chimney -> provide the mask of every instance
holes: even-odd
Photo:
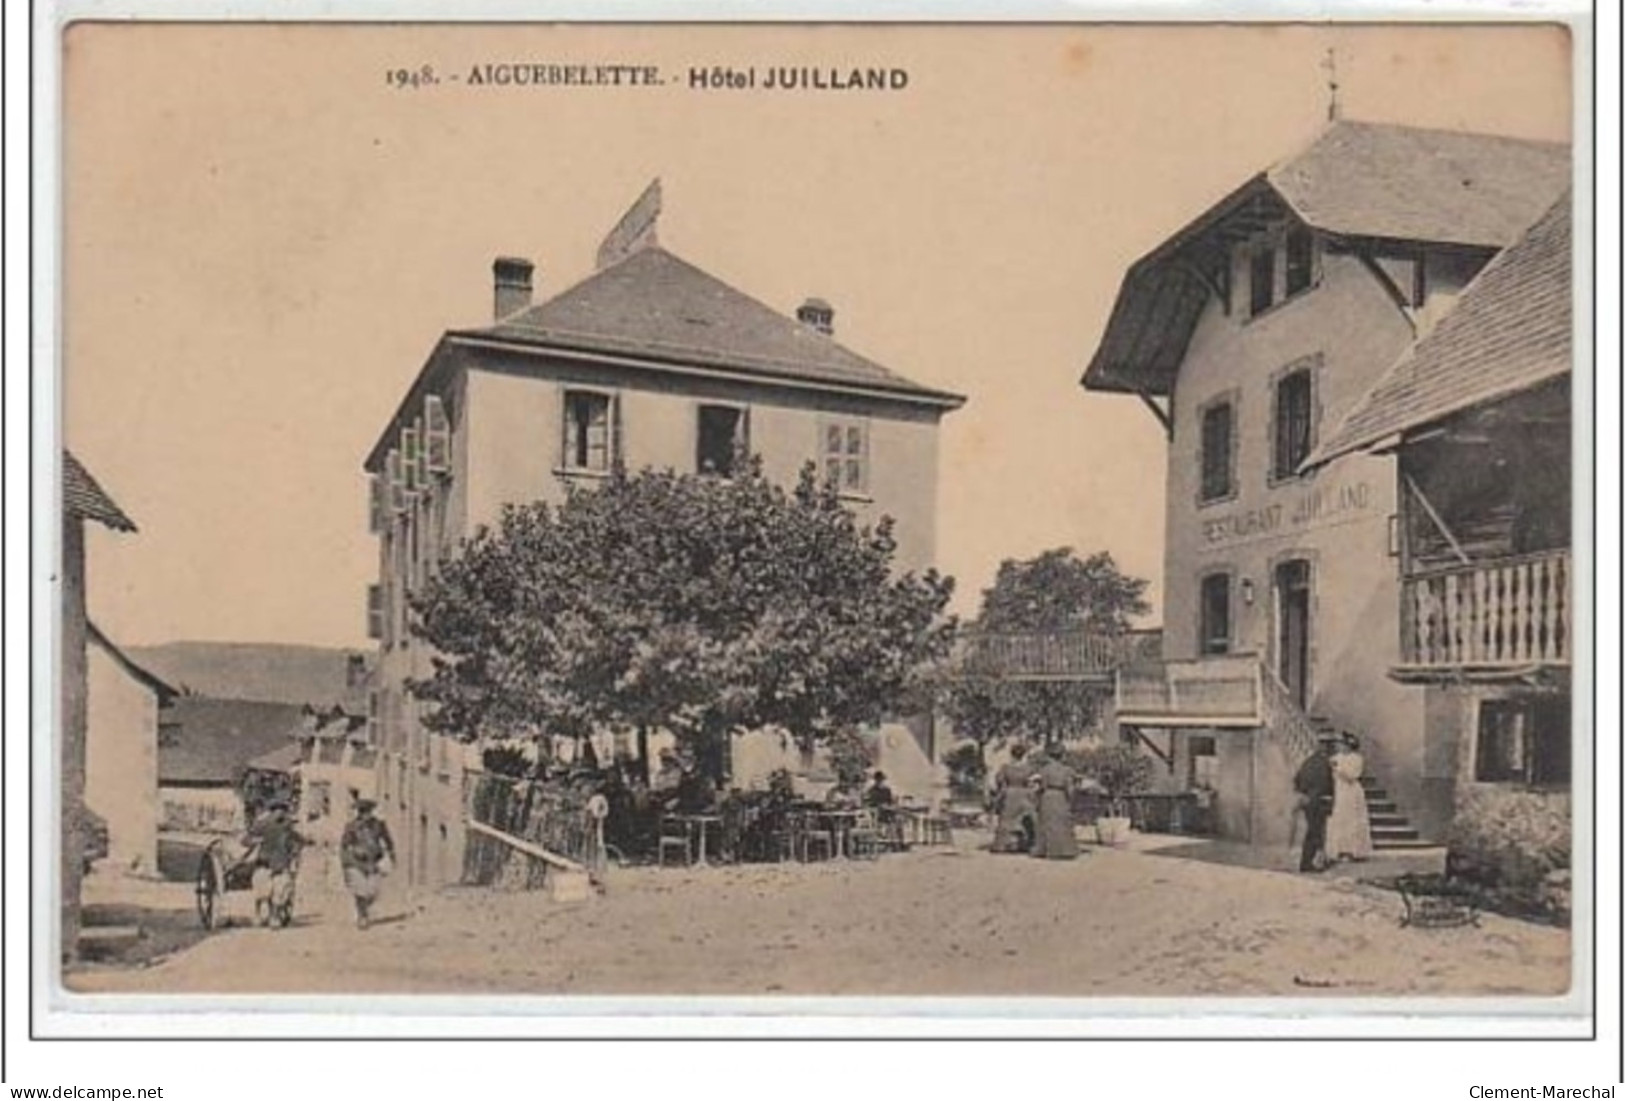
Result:
[[[526,259],[511,257],[498,257],[493,264],[494,290],[494,320],[500,321],[530,306],[532,301],[534,263]]]
[[[830,304],[818,298],[808,298],[796,311],[796,318],[799,322],[827,335],[833,335],[833,320],[834,312]]]

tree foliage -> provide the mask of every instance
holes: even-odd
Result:
[[[1000,566],[993,585],[985,591],[969,645],[975,647],[977,635],[1090,633],[1111,636],[1130,631],[1134,619],[1150,612],[1144,596],[1148,581],[1122,574],[1109,552],[1098,552],[1081,559],[1071,547],[1061,547],[1027,560],[1006,560]],[[1087,730],[1100,715],[1101,688],[1085,683],[1061,681],[1023,681],[990,677],[956,681],[945,694],[944,709],[957,732],[984,745],[993,740],[1018,737],[1050,743]]]
[[[544,503],[507,507],[495,529],[480,529],[412,602],[412,631],[435,650],[432,674],[407,686],[432,706],[424,721],[433,729],[461,736],[583,735],[596,728],[671,731],[708,761],[728,731],[780,725],[808,746],[854,724],[878,720],[911,689],[922,666],[946,654],[954,624],[943,616],[953,583],[935,572],[892,576],[895,543],[891,518],[862,527],[831,486],[819,486],[810,463],[791,491],[769,481],[753,456],[730,478],[650,470],[629,474],[619,468],[598,486],[571,489],[557,508]]]

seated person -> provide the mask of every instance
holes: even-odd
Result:
[[[887,778],[883,772],[877,771],[873,775],[871,783],[864,795],[863,801],[866,806],[874,808],[891,808],[895,803],[895,795],[887,783]]]
[[[712,812],[716,807],[718,795],[716,785],[689,760],[682,764],[681,774],[675,789],[674,809],[681,814],[703,814]]]

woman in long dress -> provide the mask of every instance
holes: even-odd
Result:
[[[1036,773],[1034,766],[1026,760],[1026,747],[1018,743],[1011,748],[1011,760],[1002,766],[997,773],[995,787],[995,809],[998,816],[992,851],[1000,853],[1025,852],[1031,849],[1035,832],[1034,822],[1035,804],[1032,781]]]
[[[1079,849],[1074,830],[1071,802],[1077,779],[1075,772],[1053,754],[1037,769],[1036,784],[1039,790],[1036,813],[1037,825],[1032,855],[1049,859],[1072,859],[1078,856]]]
[[[1332,811],[1328,820],[1325,851],[1333,859],[1362,861],[1370,858],[1372,851],[1367,801],[1361,781],[1363,773],[1363,757],[1359,751],[1359,739],[1351,733],[1345,733],[1338,751],[1331,760],[1334,786]]]

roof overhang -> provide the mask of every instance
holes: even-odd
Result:
[[[1079,382],[1086,390],[1165,396],[1170,392],[1200,315],[1214,293],[1215,283],[1228,278],[1229,244],[1248,237],[1282,216],[1297,216],[1263,172],[1245,182],[1133,264],[1125,276],[1101,341]]]

